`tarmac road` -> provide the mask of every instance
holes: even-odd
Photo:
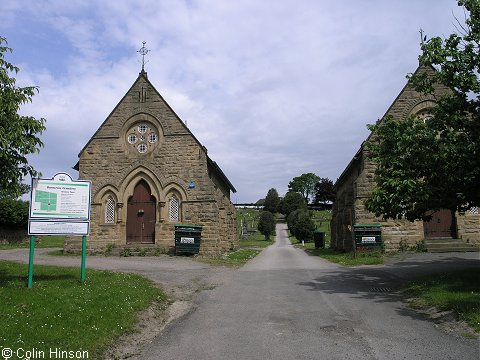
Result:
[[[234,273],[230,281],[209,292],[204,292],[197,298],[194,310],[170,326],[161,336],[157,337],[143,354],[142,359],[206,359],[210,360],[247,359],[427,359],[478,359],[480,354],[478,341],[448,334],[406,307],[395,290],[404,280],[421,271],[430,272],[449,267],[479,266],[478,254],[466,255],[467,259],[452,259],[452,254],[439,256],[408,259],[385,266],[349,269],[334,265],[291,246],[286,235],[285,225],[277,225],[277,237],[275,243],[247,265]]]

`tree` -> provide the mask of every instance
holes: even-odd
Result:
[[[6,198],[16,200],[19,196],[18,194],[13,194],[9,191],[8,190],[0,189],[0,199],[4,199]],[[19,185],[20,196],[28,193],[31,191],[31,186],[27,184],[23,184],[23,183]]]
[[[308,205],[310,200],[310,196],[314,194],[315,188],[316,183],[321,179],[313,173],[305,173],[300,176],[294,178],[290,182],[288,186],[289,191],[297,192],[301,194],[304,198]]]
[[[274,213],[277,211],[278,204],[280,200],[277,190],[275,188],[271,188],[268,192],[264,202],[264,210],[269,212]]]
[[[307,205],[303,196],[296,192],[291,191],[286,194],[284,198],[280,200],[278,207],[279,212],[283,214],[288,217],[290,213],[298,209],[306,209]]]
[[[258,226],[258,230],[259,230],[261,234],[265,236],[265,240],[269,240],[271,235],[275,232],[275,220],[274,216],[271,212],[267,211],[262,211],[262,212],[259,219]]]
[[[328,202],[333,202],[335,199],[335,193],[333,189],[334,185],[332,181],[327,178],[321,178],[315,185],[315,194],[314,203],[316,204]]]
[[[421,198],[418,193],[421,188],[424,194],[428,191],[424,186],[423,181],[434,170],[428,160],[438,150],[435,141],[435,133],[431,132],[424,123],[412,116],[403,121],[399,121],[391,117],[386,117],[381,125],[371,128],[379,140],[373,140],[368,143],[368,148],[371,156],[377,164],[375,179],[377,184],[373,191],[371,196],[366,202],[366,208],[370,211],[375,212],[377,216],[381,215],[385,218],[399,218],[416,219],[418,210],[422,215],[431,207],[430,202],[436,191],[433,187],[427,195]]]
[[[476,0],[459,0],[458,4],[465,7],[467,17],[464,26],[458,21],[459,34],[452,34],[447,38],[434,37],[421,43],[422,53],[419,58],[421,65],[434,67],[435,71],[429,74],[420,72],[410,76],[410,82],[418,92],[435,95],[437,101],[430,118],[425,122],[411,117],[404,122],[386,119],[378,125],[370,126],[373,133],[368,148],[371,157],[377,165],[376,185],[371,196],[366,202],[367,209],[386,218],[429,219],[425,212],[429,210],[447,209],[463,211],[471,207],[480,205],[480,112],[480,3]],[[441,96],[435,91],[437,84],[446,86],[452,90]]]
[[[38,87],[33,86],[25,87],[20,87],[16,86],[16,78],[9,76],[13,73],[18,74],[19,68],[10,63],[5,60],[5,53],[13,51],[9,47],[5,38],[0,37],[0,188],[4,192],[8,192],[11,196],[16,197],[20,196],[22,191],[21,183],[24,177],[28,175],[34,177],[38,174],[31,165],[29,165],[26,156],[39,151],[43,144],[37,135],[42,133],[45,129],[45,119],[42,118],[38,119],[32,116],[25,116],[18,113],[21,106],[32,101],[33,95],[38,91]]]

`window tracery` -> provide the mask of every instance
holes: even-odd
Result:
[[[142,122],[131,127],[127,132],[127,137],[126,139],[129,144],[135,147],[140,154],[144,154],[152,150],[154,146],[158,143],[159,138],[157,130],[151,125],[146,122]]]
[[[169,201],[169,221],[171,222],[175,222],[180,221],[180,202],[178,198],[175,194],[173,194]]]
[[[106,201],[105,206],[105,223],[107,224],[111,224],[115,223],[115,203],[114,199],[110,196],[109,196]]]

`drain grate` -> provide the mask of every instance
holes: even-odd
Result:
[[[369,291],[370,292],[383,293],[387,293],[391,292],[391,290],[390,288],[378,287],[372,287],[374,288],[370,288]]]

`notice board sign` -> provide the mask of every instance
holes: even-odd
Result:
[[[84,180],[79,180],[73,181],[69,174],[63,173],[58,173],[50,179],[32,179],[29,219],[29,235],[88,235],[90,216],[90,204],[91,182]]]
[[[89,222],[58,221],[32,220],[30,220],[29,225],[28,231],[29,235],[88,235],[89,231]]]

